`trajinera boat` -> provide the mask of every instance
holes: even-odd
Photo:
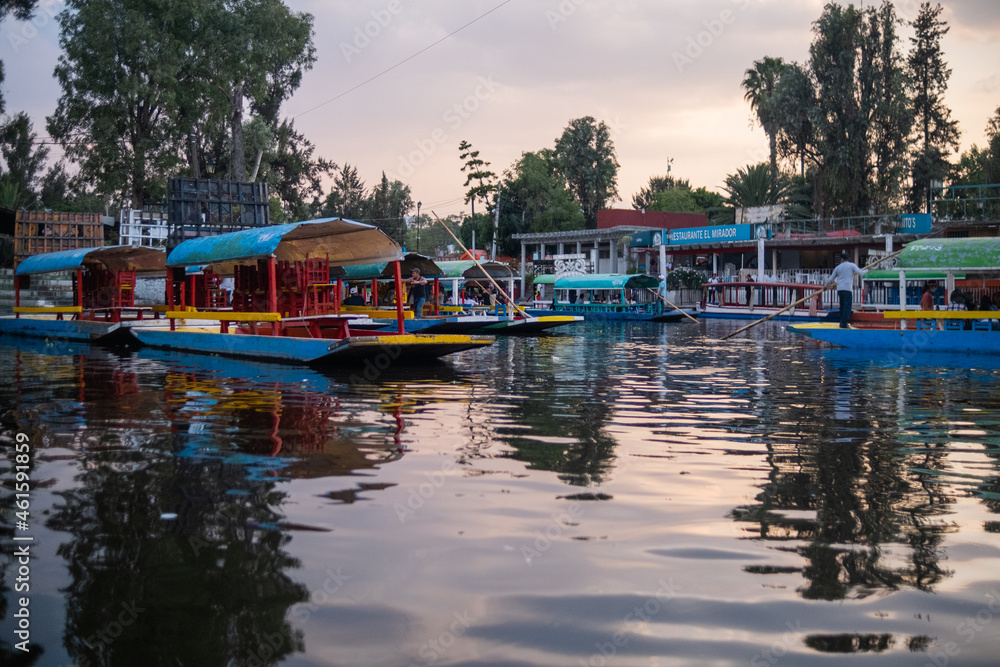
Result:
[[[658,279],[645,274],[587,274],[552,278],[553,296],[550,308],[537,308],[527,310],[531,315],[552,314],[580,315],[589,320],[616,320],[631,321],[676,322],[686,319],[685,314],[696,316],[696,310],[679,310],[662,303],[656,293],[659,283]],[[560,300],[560,292],[564,292],[564,300]]]
[[[14,278],[15,302],[13,317],[0,317],[0,333],[106,344],[128,340],[126,330],[131,327],[147,325],[166,308],[136,305],[136,279],[143,276],[162,277],[165,273],[165,253],[163,249],[127,246],[104,246],[61,251],[28,257],[18,264]],[[62,301],[51,305],[22,306],[22,292],[31,288],[31,277],[68,272],[72,277],[72,291],[63,298],[55,297],[52,301]]]
[[[405,329],[400,265],[403,255],[398,245],[374,226],[343,219],[330,218],[247,230],[188,240],[178,245],[167,257],[166,299],[170,326],[132,332],[142,344],[160,348],[321,365],[360,363],[381,366],[399,362],[419,362],[493,343],[491,336],[428,334],[408,334]],[[396,329],[351,331],[350,322],[358,316],[341,312],[343,266],[390,262],[394,271]],[[190,295],[192,280],[183,269],[198,265],[218,276],[233,276],[232,306],[196,310]]]
[[[918,275],[922,281],[929,275],[943,274],[948,301],[942,310],[918,310],[904,299],[893,308],[886,307],[881,313],[881,322],[850,321],[853,328],[842,329],[836,324],[793,324],[788,329],[796,333],[844,347],[867,350],[894,351],[906,357],[926,353],[1000,354],[1000,311],[988,309],[999,300],[995,297],[1000,291],[1000,237],[983,238],[925,239],[910,244],[899,254],[894,271],[898,271],[898,294],[907,294],[909,275]],[[950,298],[957,291],[962,292],[969,304],[968,309],[954,309]]]
[[[770,315],[811,294],[816,295],[797,307],[789,309],[777,317],[801,321],[818,321],[830,318],[831,313],[837,306],[835,292],[823,291],[825,285],[774,281],[763,282],[747,281],[730,281],[714,283],[705,283],[702,287],[703,294],[699,314],[707,318],[758,319]]]

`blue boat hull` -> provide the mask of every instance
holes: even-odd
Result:
[[[120,336],[124,333],[122,323],[98,322],[83,320],[65,320],[4,317],[0,319],[0,335],[13,335],[85,342],[92,343],[104,343]]]
[[[384,336],[357,336],[341,340],[262,335],[226,334],[204,331],[193,331],[158,329],[130,330],[140,343],[151,347],[206,354],[212,354],[272,361],[322,366],[326,365],[376,363],[381,361],[409,363],[424,362],[446,355],[491,344],[495,339],[487,336],[416,335]]]
[[[1000,331],[949,331],[906,329],[842,329],[836,324],[792,324],[787,328],[795,333],[850,349],[892,351],[908,356],[931,353],[1000,354]]]

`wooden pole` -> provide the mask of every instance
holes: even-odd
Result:
[[[657,292],[649,288],[645,288],[674,309],[680,312],[686,317],[692,321],[697,323],[697,319],[693,317],[671,302]]]
[[[496,287],[498,292],[503,294],[508,303],[524,317],[530,317],[525,310],[515,303],[511,298],[487,272],[475,257],[474,253],[470,253],[464,245],[452,231],[436,214],[432,209],[432,214],[435,218],[445,229],[461,248],[464,252],[469,254],[475,264],[492,284]]]
[[[815,298],[834,287],[835,283],[829,283],[821,289],[812,292],[808,295],[777,311],[763,318],[723,336],[719,340],[726,340],[761,323],[771,319],[799,305],[812,298]],[[904,249],[902,249],[886,256],[869,265],[868,271],[872,267],[876,266],[900,254]]]
[[[398,326],[398,334],[405,334],[403,295],[401,269],[401,262],[396,260],[393,264],[395,297]]]

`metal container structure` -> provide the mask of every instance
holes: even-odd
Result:
[[[239,182],[208,179],[175,178],[168,181],[168,221],[170,229],[167,245],[171,249],[185,240],[267,226],[269,222],[269,200],[267,183],[257,182]]]
[[[15,262],[19,262],[29,256],[60,251],[102,246],[104,242],[104,216],[96,213],[75,213],[19,210],[16,215],[15,228]]]

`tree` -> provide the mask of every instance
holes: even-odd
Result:
[[[282,122],[273,135],[273,141],[263,153],[258,179],[267,182],[272,193],[277,195],[282,204],[284,216],[294,220],[308,219],[322,214],[322,204],[312,208],[308,202],[322,197],[322,178],[336,173],[337,165],[320,157],[314,157],[315,147],[309,140],[295,130],[293,123],[287,120]]]
[[[460,157],[464,161],[461,171],[466,173],[465,187],[469,188],[465,195],[465,202],[471,204],[472,216],[475,217],[475,203],[477,199],[482,201],[484,209],[488,208],[489,198],[492,193],[496,191],[496,174],[487,169],[491,164],[479,158],[480,152],[474,149],[468,141],[462,140],[459,145]]]
[[[21,111],[0,130],[0,150],[5,164],[6,172],[3,177],[5,181],[17,184],[22,192],[29,194],[35,192],[40,172],[44,165],[49,152],[47,147],[37,145],[37,136],[32,130],[32,124],[27,114]]]
[[[660,193],[675,187],[690,188],[690,184],[688,180],[684,179],[676,179],[670,175],[664,176],[653,175],[649,179],[648,185],[641,188],[639,192],[633,195],[633,200],[632,205],[635,210],[649,209],[656,201],[656,197]]]
[[[816,88],[817,110],[813,117],[817,159],[816,183],[817,211],[824,215],[847,215],[868,214],[872,208],[880,213],[894,203],[896,193],[900,191],[906,155],[906,139],[913,125],[905,93],[905,75],[898,52],[898,39],[893,28],[897,22],[892,5],[887,2],[880,8],[859,9],[828,4],[814,26],[815,38],[810,48],[810,69]]]
[[[752,165],[748,165],[737,170],[736,174],[726,175],[724,190],[727,194],[727,203],[735,208],[755,207],[779,204],[786,195],[787,181],[783,178],[779,178],[777,190],[772,189],[771,185],[770,164],[762,162]]]
[[[654,202],[649,210],[679,213],[703,213],[703,209],[699,205],[689,188],[672,188],[658,193]]]
[[[800,176],[805,177],[807,157],[814,166],[819,159],[815,149],[816,145],[814,119],[819,112],[814,83],[808,70],[798,63],[786,64],[774,93],[773,98],[778,134],[778,151],[780,156],[799,160]]]
[[[766,57],[761,60],[755,61],[752,68],[746,70],[742,86],[745,91],[744,97],[748,101],[769,141],[771,188],[776,190],[778,177],[777,154],[777,142],[779,113],[775,100],[775,92],[786,66],[782,58]]]
[[[498,227],[500,252],[512,256],[518,251],[519,243],[510,238],[516,233],[540,233],[578,229],[585,224],[583,215],[553,163],[551,150],[544,149],[537,152],[526,152],[504,172],[502,187],[505,200]]]
[[[608,126],[603,122],[597,123],[593,117],[588,116],[571,120],[560,137],[556,141],[554,152],[555,164],[581,208],[588,228],[596,228],[597,212],[618,197],[617,184],[618,162]]]
[[[65,147],[67,157],[79,164],[82,177],[96,184],[101,194],[121,196],[134,208],[141,208],[145,202],[163,198],[165,179],[181,162],[178,147],[183,144],[186,133],[175,123],[181,108],[195,109],[200,88],[193,71],[189,42],[199,18],[199,1],[179,0],[168,3],[133,0],[67,0],[67,8],[58,17],[61,28],[60,42],[64,51],[54,72],[63,90],[54,113],[48,120],[49,132]]]
[[[943,102],[951,72],[944,61],[940,42],[949,30],[947,23],[939,19],[943,7],[939,4],[933,7],[929,2],[923,2],[916,18],[913,22],[914,34],[910,39],[911,47],[907,63],[911,84],[917,143],[912,172],[912,184],[910,194],[910,204],[916,210],[929,200],[931,181],[944,178],[949,170],[947,155],[958,148],[959,133],[957,121],[951,119],[950,109]]]
[[[365,221],[375,225],[401,245],[405,245],[406,237],[405,215],[414,207],[410,187],[397,180],[390,182],[383,170],[380,183],[372,190],[365,203]]]
[[[280,0],[213,0],[198,38],[206,56],[199,62],[203,68],[202,74],[210,84],[208,102],[216,116],[227,118],[230,131],[230,178],[239,181],[246,181],[246,155],[243,130],[247,102],[273,126],[277,124],[278,108],[299,86],[304,71],[310,68],[315,60],[315,49],[312,42],[312,16],[305,13],[294,13]]]
[[[333,185],[327,197],[322,210],[322,217],[340,217],[359,221],[365,214],[367,196],[364,182],[358,176],[357,168],[345,163],[335,178]]]

